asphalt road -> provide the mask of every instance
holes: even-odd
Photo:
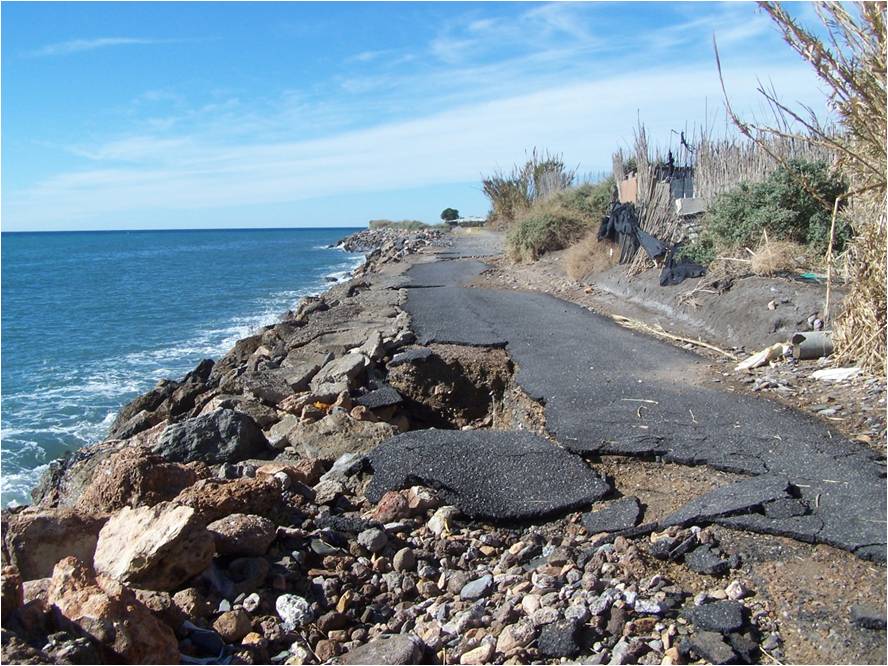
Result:
[[[560,444],[571,451],[659,458],[687,465],[707,464],[717,469],[756,476],[768,475],[788,481],[805,512],[801,515],[765,514],[760,508],[725,517],[711,511],[712,520],[737,527],[834,545],[869,559],[885,561],[886,525],[885,465],[866,446],[848,441],[813,418],[768,399],[732,392],[716,382],[699,356],[627,329],[580,307],[543,294],[461,287],[484,268],[477,260],[457,258],[471,253],[471,247],[461,253],[458,244],[446,260],[414,266],[409,272],[407,308],[420,341],[485,346],[505,346],[518,367],[517,380],[530,396],[544,402],[548,429]]]

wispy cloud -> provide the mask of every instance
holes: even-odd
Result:
[[[128,37],[103,37],[90,39],[77,39],[49,44],[24,54],[29,57],[42,57],[59,56],[119,46],[138,45],[148,45],[164,43],[169,43],[174,40]]]

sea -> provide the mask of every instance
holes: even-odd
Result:
[[[334,280],[345,279],[364,257],[329,246],[358,229],[281,229],[2,233],[0,300],[0,365],[3,374],[0,389],[0,500],[3,506],[30,503],[30,491],[50,462],[66,452],[103,439],[119,408],[164,378],[178,379],[204,358],[220,358],[239,339],[278,319],[304,296],[321,292]]]

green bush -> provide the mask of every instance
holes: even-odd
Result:
[[[821,255],[825,253],[828,245],[833,203],[836,197],[847,192],[847,182],[830,172],[828,165],[819,161],[794,160],[777,169],[763,182],[751,184],[743,183],[735,189],[716,197],[704,220],[704,229],[699,239],[685,250],[684,256],[697,256],[699,260],[708,257],[714,258],[716,253],[735,253],[745,247],[754,248],[760,241],[765,230],[770,240],[791,241],[807,245],[813,254]],[[846,223],[837,224],[835,251],[840,251],[850,237],[850,229]]]

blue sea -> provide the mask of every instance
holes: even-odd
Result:
[[[328,286],[327,277],[345,278],[364,257],[326,247],[356,229],[329,229],[2,233],[2,397],[0,401],[0,450],[2,457],[2,504],[30,502],[29,492],[49,462],[67,451],[102,439],[120,407],[164,378],[179,378],[204,358],[219,358],[238,340],[259,327],[274,322],[304,295],[320,292]]]

